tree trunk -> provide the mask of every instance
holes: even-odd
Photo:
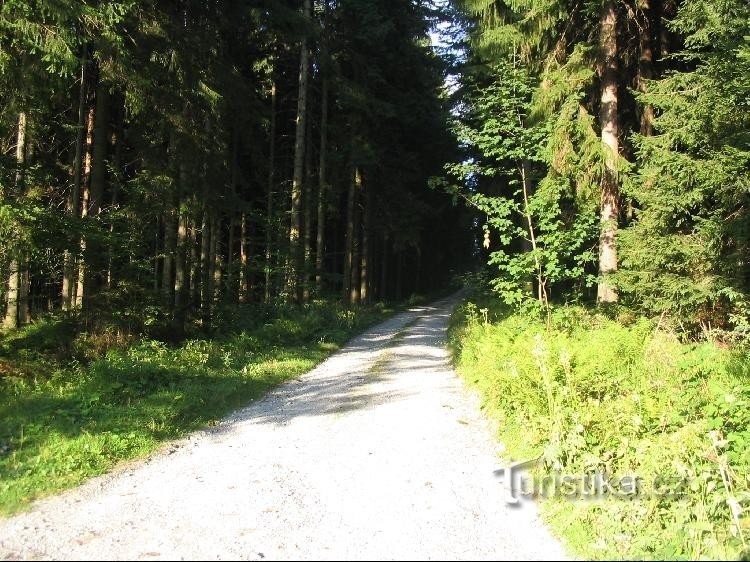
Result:
[[[642,21],[639,27],[639,60],[637,82],[639,92],[643,93],[647,93],[647,81],[653,79],[655,75],[654,70],[654,51],[653,47],[654,25],[654,9],[652,5],[656,0],[644,0],[642,9],[643,13]],[[654,111],[652,104],[642,104],[640,118],[640,132],[642,135],[649,136],[653,134]]]
[[[269,304],[271,300],[273,277],[273,244],[276,222],[274,218],[275,162],[277,95],[276,84],[274,80],[271,87],[271,116],[269,140],[269,163],[266,208],[265,251],[265,273],[264,296],[264,303]]]
[[[80,217],[85,221],[89,214],[90,198],[90,187],[93,143],[95,119],[96,110],[94,106],[90,106],[88,112],[86,131],[85,151],[81,181],[81,202]],[[78,258],[78,273],[75,294],[75,306],[78,310],[83,308],[85,292],[86,264],[85,255],[86,257],[87,240],[85,235],[81,235],[79,243],[80,250]]]
[[[316,289],[319,296],[323,294],[323,281],[325,262],[325,236],[327,196],[327,155],[328,101],[329,89],[327,77],[323,77],[322,100],[321,127],[319,167],[319,182],[317,212],[316,255]]]
[[[358,185],[361,181],[359,168],[355,167],[352,173],[352,177],[350,181],[347,200],[347,216],[345,242],[344,267],[343,278],[343,299],[346,304],[351,303],[352,281],[352,272],[354,268],[354,249],[356,232],[355,227],[355,219],[356,201],[358,190]]]
[[[359,304],[361,296],[360,291],[361,287],[360,284],[361,278],[360,274],[361,262],[360,263],[361,249],[362,219],[362,201],[363,181],[361,172],[358,167],[355,174],[355,201],[352,220],[353,224],[352,261],[352,268],[350,284],[350,292],[349,303],[352,305]]]
[[[189,305],[189,270],[188,255],[189,233],[189,212],[185,201],[179,199],[184,199],[184,195],[187,191],[187,172],[185,164],[181,162],[178,166],[178,174],[179,190],[182,195],[178,200],[178,224],[176,237],[174,297],[173,325],[179,336],[183,332]]]
[[[237,231],[244,214],[233,208],[229,210],[226,273],[226,294],[228,302],[235,303],[239,302],[239,287],[242,281],[242,274],[241,270],[242,260],[241,256],[239,262],[236,258],[235,248],[237,244]],[[230,186],[232,197],[238,201],[239,175],[239,166],[238,159],[240,135],[239,130],[236,126],[232,132],[232,136],[230,160]],[[241,255],[243,243],[240,235],[239,245]]]
[[[88,208],[88,216],[95,220],[95,226],[101,227],[99,220],[101,213],[107,176],[106,160],[108,148],[109,111],[109,94],[107,86],[99,79],[96,90],[95,115],[91,152],[90,193]],[[83,240],[82,249],[85,245],[86,254],[82,257],[85,262],[85,276],[82,281],[79,277],[79,289],[88,298],[95,293],[101,280],[101,273],[104,268],[103,248],[95,241],[89,240]]]
[[[19,273],[19,282],[18,315],[19,325],[27,325],[30,321],[32,309],[31,294],[31,277],[29,267],[29,258],[28,254],[24,252],[21,257],[21,267]]]
[[[290,224],[289,234],[290,252],[287,271],[287,289],[290,300],[298,300],[301,281],[301,268],[302,257],[300,240],[301,222],[300,212],[302,203],[304,176],[304,166],[307,114],[307,105],[309,74],[309,47],[306,39],[301,46],[300,55],[299,88],[297,110],[293,177],[292,182]],[[312,18],[312,0],[304,0],[303,11],[304,18],[309,22]]]
[[[16,329],[20,323],[24,323],[27,319],[24,312],[25,302],[23,293],[24,277],[21,266],[21,259],[18,251],[14,249],[13,256],[9,265],[6,301],[6,312],[3,325],[6,329]],[[26,159],[26,149],[27,117],[25,112],[21,111],[18,116],[16,142],[16,152],[15,197],[22,196]]]
[[[388,297],[388,272],[389,250],[389,237],[385,233],[383,241],[383,250],[381,262],[380,279],[379,294],[378,292],[379,299],[385,301]]]
[[[113,160],[113,166],[114,176],[112,179],[111,203],[110,214],[117,211],[119,203],[119,192],[122,186],[124,180],[123,159],[124,133],[124,121],[125,117],[124,96],[118,95],[118,112],[115,130],[112,136]],[[110,216],[110,223],[109,227],[110,239],[108,247],[107,270],[107,277],[106,281],[108,289],[112,289],[114,282],[114,275],[113,271],[115,267],[114,245],[112,240],[115,232],[115,222]]]
[[[617,17],[617,3],[613,0],[604,0],[601,22],[600,35],[601,62],[600,66],[601,90],[600,124],[602,142],[604,146],[605,158],[601,192],[601,227],[599,249],[599,269],[600,277],[598,289],[598,302],[603,303],[613,303],[618,301],[618,294],[608,277],[618,269],[617,245],[616,241],[619,215],[619,183],[617,170],[619,154],[618,75]]]
[[[220,242],[221,224],[220,218],[216,214],[212,217],[211,226],[210,273],[212,280],[212,293],[211,291],[212,304],[221,299],[222,287],[222,255]]]
[[[403,293],[403,251],[398,249],[397,254],[396,264],[397,268],[396,273],[396,277],[395,298],[397,301],[402,299]]]
[[[175,263],[174,302],[174,327],[180,334],[183,330],[187,311],[188,289],[188,270],[187,255],[188,233],[188,218],[187,213],[181,206],[179,214],[176,242]]]
[[[372,188],[363,186],[364,192],[363,202],[364,208],[362,212],[363,217],[362,224],[362,239],[360,257],[360,302],[368,305],[370,297],[370,275],[369,268],[370,246],[370,236],[372,216],[371,210],[372,202]]]
[[[325,248],[325,237],[327,194],[327,161],[328,139],[329,86],[328,69],[328,54],[325,36],[328,14],[328,0],[324,2],[323,36],[321,50],[321,71],[322,78],[320,136],[319,156],[317,217],[315,279],[317,295],[322,296],[324,286]]]
[[[27,131],[28,127],[26,113],[22,111],[19,115],[17,132],[15,188],[17,196],[23,197],[25,193],[25,171],[27,162],[29,143]],[[29,257],[28,252],[21,252],[19,268],[18,321],[20,325],[25,325],[30,321],[31,309],[30,293],[31,285],[31,279],[29,267]]]
[[[83,174],[83,152],[86,133],[86,111],[88,92],[88,52],[82,60],[79,93],[77,132],[73,168],[74,174],[72,189],[66,201],[66,213],[72,217],[78,216],[80,204],[81,185]],[[65,250],[63,261],[62,310],[71,310],[74,305],[75,291],[75,258],[71,250]]]
[[[249,237],[247,218],[247,213],[243,212],[240,219],[240,278],[238,299],[240,303],[244,303],[248,301],[250,287],[249,276],[250,278],[249,266],[248,235]]]
[[[177,247],[177,234],[179,219],[177,207],[178,203],[173,196],[168,208],[164,212],[163,216],[164,228],[164,236],[163,259],[161,291],[163,296],[163,301],[172,307],[174,299],[175,275],[175,258]]]
[[[360,252],[360,281],[359,302],[362,304],[369,304],[369,272],[368,268],[369,264],[369,238],[367,228],[364,228],[362,234],[362,246]]]
[[[6,312],[3,323],[4,328],[9,329],[17,328],[21,319],[22,276],[18,254],[18,250],[13,249],[13,256],[8,268],[8,277],[6,299]],[[26,113],[22,111],[19,115],[17,125],[16,150],[16,162],[15,195],[19,196],[22,189],[26,150],[26,136],[27,122]]]
[[[652,0],[652,2],[658,2],[655,20],[658,21],[658,33],[659,55],[659,59],[663,61],[671,52],[671,43],[669,30],[665,22],[667,22],[675,16],[676,7],[680,4],[675,2],[669,2],[666,0]],[[664,66],[660,69],[663,73]]]
[[[153,275],[153,291],[155,295],[159,289],[161,257],[162,245],[161,234],[163,226],[163,216],[161,215],[156,218],[156,229],[154,239]]]
[[[189,259],[190,267],[190,305],[191,309],[196,309],[200,310],[201,304],[201,264],[200,247],[198,243],[199,230],[196,217],[191,215],[190,220]]]
[[[239,223],[232,212],[228,226],[228,236],[226,258],[226,295],[228,302],[237,303],[238,291],[235,281],[238,277],[236,270],[237,266],[234,249],[236,245],[236,230]]]
[[[312,188],[313,166],[312,133],[311,120],[308,118],[306,144],[305,169],[304,191],[303,200],[304,198],[303,253],[304,257],[302,275],[302,303],[308,303],[310,299],[310,274],[312,267],[312,233],[313,225],[312,221],[313,193]]]
[[[95,125],[94,123],[91,169],[89,212],[89,216],[98,217],[102,208],[106,179],[106,161],[108,141],[109,115],[109,91],[103,81],[99,80],[97,85],[96,94]]]
[[[204,329],[210,325],[212,299],[213,297],[213,279],[210,266],[211,256],[211,220],[208,209],[207,203],[205,203],[201,228],[201,277],[200,286],[202,322]]]
[[[19,263],[17,259],[12,259],[9,266],[8,275],[8,286],[6,298],[7,307],[3,325],[5,329],[14,329],[18,327],[19,323],[19,292],[20,286]]]

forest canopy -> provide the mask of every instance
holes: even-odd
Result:
[[[661,314],[676,321],[689,333],[714,330],[744,334],[748,328],[749,250],[750,128],[750,8],[742,0],[656,0],[585,2],[525,0],[518,2],[466,0],[455,3],[463,22],[464,60],[454,97],[457,108],[454,127],[464,154],[447,167],[445,186],[483,212],[492,283],[505,301],[516,306],[535,298],[543,307],[552,302],[619,303],[651,316]]]
[[[54,311],[82,313],[86,318],[114,319],[138,333],[146,323],[167,325],[176,335],[191,327],[211,327],[216,310],[239,303],[303,302],[334,295],[353,305],[436,290],[465,262],[470,229],[454,228],[466,215],[443,195],[427,190],[427,180],[455,155],[455,141],[447,125],[450,107],[442,89],[447,65],[432,49],[428,33],[438,13],[425,3],[348,0],[106,1],[10,0],[0,6],[0,141],[3,145],[0,166],[0,275],[5,327],[12,328]]]

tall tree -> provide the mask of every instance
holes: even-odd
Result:
[[[330,65],[327,35],[328,31],[329,5],[328,0],[323,0],[324,7],[321,38],[320,57],[321,90],[320,133],[318,175],[318,186],[316,234],[316,252],[315,271],[316,289],[319,296],[323,294],[324,284],[324,271],[325,263],[327,203],[328,189],[327,167],[328,163],[328,124],[330,77]]]
[[[17,328],[22,316],[21,307],[25,305],[22,299],[22,256],[16,251],[8,267],[8,280],[6,298],[6,312],[3,325],[7,330]],[[26,160],[27,142],[27,115],[25,111],[21,111],[18,115],[16,134],[15,161],[15,197],[20,197],[22,193]]]
[[[292,182],[289,239],[290,246],[289,261],[287,276],[287,288],[290,300],[299,300],[303,276],[301,236],[301,212],[303,204],[304,174],[304,167],[306,144],[309,80],[310,74],[310,47],[307,39],[303,39],[300,50],[299,81],[294,152],[294,168]],[[308,26],[312,28],[312,0],[304,0],[303,7],[303,17],[308,22]]]
[[[601,96],[600,107],[600,125],[604,156],[604,165],[601,189],[601,229],[599,249],[599,272],[601,277],[598,287],[598,301],[604,303],[618,302],[618,294],[608,277],[618,269],[617,244],[617,235],[620,207],[618,164],[620,155],[619,140],[620,120],[618,110],[618,56],[617,29],[618,25],[617,6],[615,0],[604,0],[602,6],[600,37],[601,60],[600,65]]]

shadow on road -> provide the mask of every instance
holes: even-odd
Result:
[[[453,297],[428,306],[415,308],[386,322],[349,342],[344,348],[308,374],[284,385],[261,400],[234,414],[224,423],[212,429],[212,433],[231,432],[233,423],[273,424],[286,425],[298,417],[333,416],[355,411],[372,409],[407,398],[414,393],[399,388],[398,378],[441,372],[451,368],[449,358],[444,348],[448,321],[457,298]]]

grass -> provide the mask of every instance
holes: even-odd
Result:
[[[522,461],[541,457],[535,472],[538,484],[555,475],[585,476],[598,473],[612,476],[611,482],[623,476],[639,477],[638,494],[605,494],[598,499],[580,499],[579,494],[555,493],[542,500],[542,513],[577,557],[593,559],[747,559],[750,536],[750,361],[746,349],[707,342],[685,342],[653,321],[624,314],[618,320],[581,307],[561,307],[553,312],[549,325],[534,318],[501,310],[491,298],[480,297],[462,307],[453,318],[450,339],[458,372],[481,392],[485,412],[498,421],[506,459]]]
[[[231,325],[236,326],[210,339],[192,339],[175,346],[152,340],[143,340],[92,353],[92,335],[76,333],[75,319],[52,318],[0,337],[0,514],[9,515],[27,507],[35,499],[76,485],[88,478],[106,472],[122,461],[150,454],[165,441],[217,422],[227,413],[260,396],[278,384],[307,371],[359,331],[393,312],[382,307],[347,311],[329,303],[320,302],[302,309],[290,309],[259,316],[254,308],[234,313]]]

